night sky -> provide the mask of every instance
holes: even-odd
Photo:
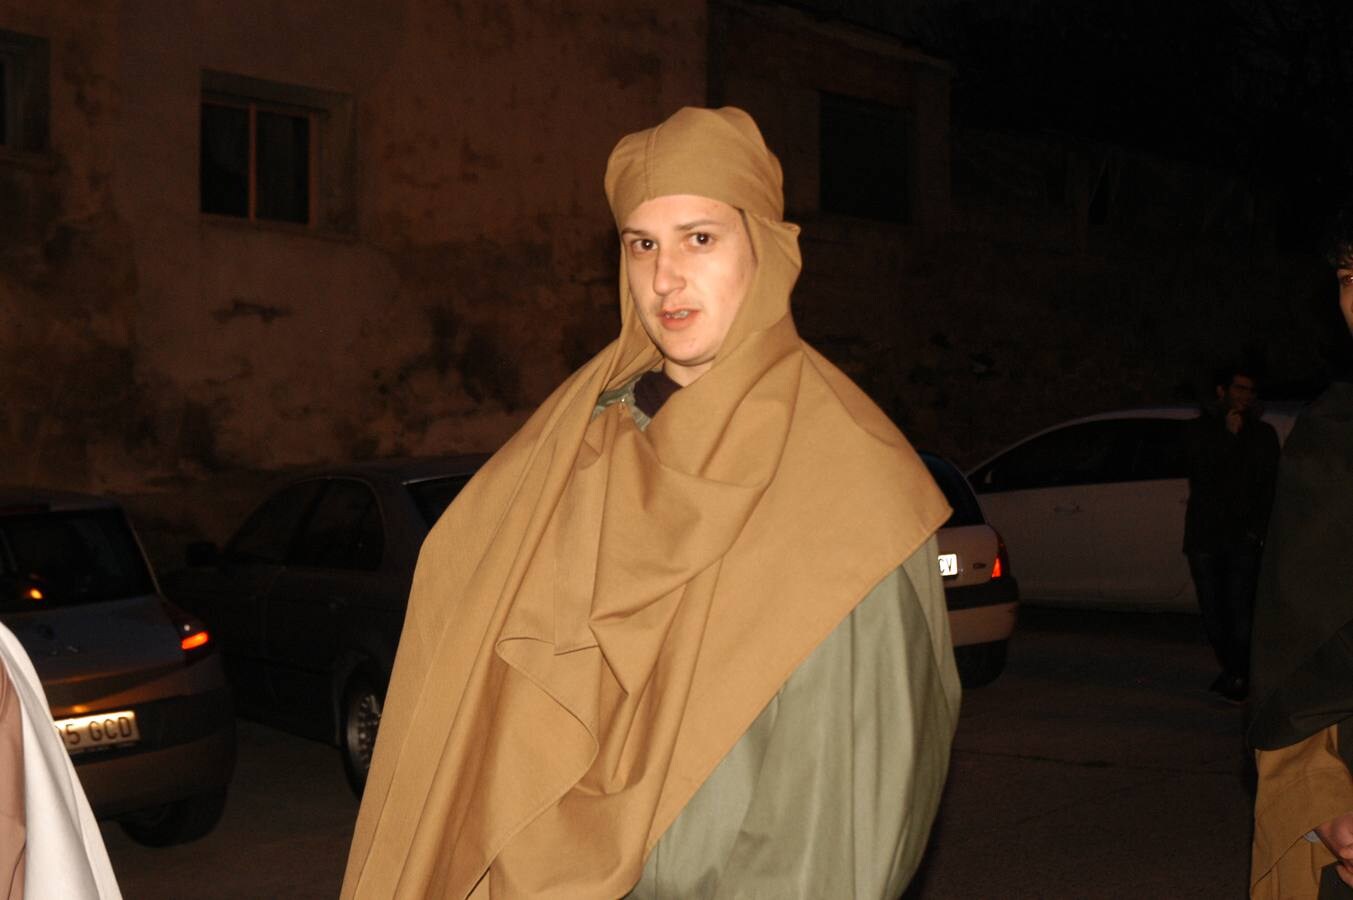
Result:
[[[808,0],[792,4],[820,16],[891,33],[955,66],[953,110],[957,124],[1017,131],[1065,133],[1229,170],[1277,203],[1280,250],[1309,250],[1353,183],[1353,4],[1337,0],[1139,0],[1130,4],[1087,3],[1082,0],[909,0],[898,5],[865,0]]]

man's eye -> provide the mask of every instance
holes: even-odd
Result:
[[[644,238],[640,238],[631,242],[632,249],[636,252],[647,252],[653,250],[657,243],[651,239]]]
[[[694,243],[700,246],[707,246],[713,243],[713,236],[707,233],[701,232],[697,232],[692,235],[692,239]]]

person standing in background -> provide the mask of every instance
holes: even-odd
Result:
[[[1222,669],[1210,689],[1237,703],[1248,693],[1250,642],[1254,593],[1260,557],[1272,501],[1280,448],[1275,429],[1259,417],[1257,380],[1251,372],[1239,367],[1220,372],[1215,385],[1216,402],[1206,406],[1186,431],[1186,450],[1189,468],[1189,495],[1185,516],[1184,545],[1200,609],[1204,630]]]

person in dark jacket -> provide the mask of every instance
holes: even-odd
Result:
[[[1187,433],[1190,488],[1185,520],[1184,551],[1188,558],[1206,634],[1222,669],[1211,688],[1234,701],[1243,700],[1247,694],[1253,600],[1259,561],[1271,505],[1280,448],[1275,430],[1258,416],[1256,379],[1243,369],[1228,369],[1216,378],[1216,400],[1190,423]]]
[[[1258,776],[1251,868],[1251,895],[1255,900],[1353,897],[1353,570],[1347,559],[1353,540],[1353,380],[1336,380],[1298,419],[1284,448],[1270,533],[1264,554],[1254,621],[1253,692],[1247,736],[1256,753]],[[1338,218],[1329,259],[1338,275],[1340,310],[1353,333],[1353,203]]]

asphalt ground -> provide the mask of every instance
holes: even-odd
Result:
[[[944,801],[922,869],[906,898],[1243,898],[1246,892],[1251,800],[1240,733],[1241,709],[1207,692],[1216,667],[1193,615],[1096,613],[1026,609],[1004,674],[990,686],[966,692]],[[131,900],[242,898],[336,898],[357,803],[347,788],[337,750],[241,720],[239,765],[225,817],[213,833],[192,845],[151,850],[132,843],[113,822],[102,829],[125,896]]]
[[[907,898],[1244,898],[1247,894],[1253,772],[1241,736],[1242,709],[1207,691],[1218,669],[1195,615],[1121,614],[1025,609],[1005,673],[993,685],[966,693],[942,808],[923,867]]]

